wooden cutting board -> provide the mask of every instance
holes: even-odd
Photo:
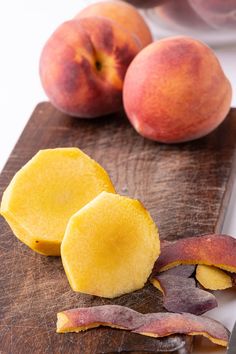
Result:
[[[118,192],[141,200],[151,213],[159,228],[161,238],[171,240],[204,233],[220,232],[230,195],[235,167],[236,123],[236,110],[232,110],[226,120],[214,133],[197,141],[178,145],[166,145],[153,142],[140,137],[129,124],[125,117],[121,114],[93,120],[77,120],[60,113],[48,103],[41,103],[36,108],[8,161],[0,177],[0,196],[17,170],[31,158],[39,149],[69,146],[76,146],[82,149],[101,164],[109,172]],[[105,304],[118,304],[128,306],[143,313],[163,311],[161,294],[149,284],[139,291],[111,300],[75,293],[70,289],[59,257],[45,257],[33,252],[15,238],[5,221],[1,217],[0,222],[0,353],[23,354],[33,353],[40,354],[87,354],[121,352],[171,352],[179,353],[178,348],[182,347],[186,341],[187,353],[191,353],[191,341],[188,337],[178,335],[160,340],[113,329],[101,328],[82,333],[55,334],[57,312],[72,307]]]

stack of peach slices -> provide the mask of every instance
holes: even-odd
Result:
[[[163,295],[163,304],[168,313],[142,314],[123,306],[109,305],[69,310],[58,313],[57,333],[76,332],[100,326],[109,326],[153,337],[164,337],[176,333],[182,333],[190,335],[203,335],[218,345],[227,346],[229,335],[229,331],[221,324],[207,317],[199,316],[218,305],[215,296],[207,290],[220,290],[232,287],[236,284],[236,239],[226,235],[206,235],[180,239],[176,242],[160,241],[158,229],[151,216],[140,201],[117,194],[108,174],[99,164],[77,148],[57,148],[39,151],[31,160],[16,173],[3,195],[0,212],[7,221],[16,237],[36,252],[48,256],[61,256],[64,269],[70,285],[74,291],[106,298],[113,298],[143,288],[149,280]]]
[[[226,77],[214,52],[205,44],[192,38],[183,36],[167,38],[153,42],[151,32],[143,17],[133,6],[121,1],[106,1],[93,4],[87,7],[73,18],[59,26],[48,40],[42,51],[40,62],[40,76],[43,87],[52,104],[66,114],[81,118],[90,118],[99,117],[119,111],[124,107],[127,116],[136,131],[141,135],[152,140],[165,143],[176,143],[196,139],[206,135],[218,127],[225,118],[230,108],[232,93],[231,85]]]

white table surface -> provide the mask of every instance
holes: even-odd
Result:
[[[20,1],[14,0],[9,0],[2,3],[0,14],[0,105],[1,112],[0,123],[0,171],[7,159],[37,102],[45,100],[46,97],[41,87],[38,74],[38,63],[40,52],[45,41],[58,25],[65,20],[72,18],[87,3],[93,1],[51,0],[43,0],[39,1],[25,0]],[[216,293],[219,303],[219,307],[209,312],[210,316],[221,321],[230,329],[231,329],[236,318],[236,289],[232,289],[225,291]],[[215,49],[223,67],[232,84],[234,89],[234,93],[232,105],[236,107],[236,46],[220,48]],[[225,221],[223,231],[236,237],[236,182]],[[212,353],[224,354],[226,351],[218,347],[210,345],[208,341],[199,339],[194,354],[214,354]]]

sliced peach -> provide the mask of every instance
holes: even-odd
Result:
[[[15,234],[18,238],[32,249],[44,255],[60,255],[60,246],[69,218],[78,210],[103,191],[115,192],[114,188],[108,175],[102,167],[83,152],[77,148],[59,148],[39,151],[20,171],[18,171],[7,188],[3,195],[1,206],[1,213],[9,224]]]
[[[71,218],[68,224],[61,248],[62,261],[70,284],[73,290],[88,294],[111,298],[142,288],[147,280],[151,272],[156,259],[159,255],[160,251],[160,243],[156,226],[150,215],[140,202],[132,199],[115,194],[103,192],[74,215]]]
[[[233,282],[231,277],[229,274],[222,270],[213,266],[202,265],[198,265],[196,271],[196,278],[201,285],[205,288],[211,290],[223,290],[229,288],[233,286]]]

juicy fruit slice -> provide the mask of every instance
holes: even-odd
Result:
[[[179,314],[173,313],[159,313],[141,314],[127,307],[115,305],[105,305],[86,308],[80,308],[64,311],[57,314],[57,332],[60,333],[84,331],[88,329],[103,326],[128,330],[140,334],[153,337],[165,337],[175,333],[193,335],[202,335],[206,337],[214,343],[223,346],[227,346],[229,338],[229,331],[220,323],[207,317],[200,317],[186,313]]]
[[[218,268],[212,266],[202,265],[198,265],[196,271],[196,278],[201,285],[205,288],[211,290],[222,290],[233,287],[233,282],[231,276],[225,272]]]
[[[23,242],[35,251],[45,255],[60,255],[60,246],[69,218],[78,210],[103,191],[114,192],[114,188],[106,171],[96,162],[77,148],[60,148],[39,151],[20,171],[18,171],[7,188],[3,195],[1,206],[1,213],[9,224],[16,236]]]
[[[186,312],[198,315],[202,314],[216,307],[217,303],[216,299],[214,295],[197,287],[195,279],[189,277],[193,274],[196,266],[188,265],[182,265],[158,274],[151,279],[151,283],[158,289],[163,293],[163,305],[168,311],[175,312]]]
[[[230,272],[236,272],[236,239],[230,236],[226,235],[210,234],[212,235],[206,235],[187,238],[176,241],[166,245],[162,250],[161,255],[155,264],[154,270],[154,274],[161,271],[167,270],[181,264],[199,264],[212,265],[214,266]]]
[[[70,219],[61,247],[62,262],[70,284],[73,290],[93,295],[111,298],[142,288],[147,280],[151,272],[155,261],[159,255],[160,251],[160,243],[156,226],[151,217],[147,211],[138,200],[135,200],[115,194],[103,192],[74,215]]]

